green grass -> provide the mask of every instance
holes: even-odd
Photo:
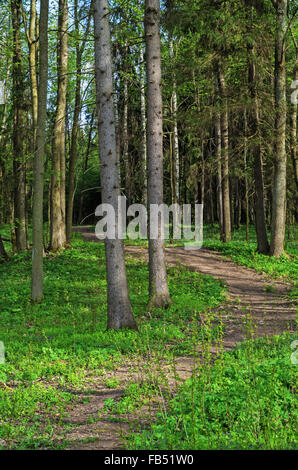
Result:
[[[169,402],[167,409],[160,412],[152,426],[141,432],[131,434],[128,440],[128,448],[133,449],[168,450],[211,449],[219,450],[254,449],[297,449],[297,410],[295,393],[297,392],[297,365],[291,363],[291,346],[294,336],[284,335],[270,340],[264,339],[249,342],[234,351],[225,353],[210,367],[200,364],[197,375],[185,382],[176,397]]]
[[[161,414],[152,428],[134,435],[129,442],[130,448],[170,449],[188,448],[294,448],[294,406],[295,366],[290,363],[290,343],[294,339],[286,336],[273,340],[255,341],[233,352],[222,354],[218,362],[211,364],[209,345],[222,337],[224,325],[215,309],[224,301],[224,286],[211,277],[192,272],[180,266],[168,269],[170,293],[174,303],[167,310],[155,309],[147,312],[148,293],[148,268],[142,260],[128,258],[127,269],[131,301],[140,331],[106,331],[106,280],[103,244],[85,243],[75,234],[72,249],[47,257],[44,261],[44,302],[40,305],[30,305],[31,252],[13,256],[8,263],[0,264],[0,341],[4,342],[6,350],[6,363],[0,365],[0,448],[23,449],[48,448],[62,448],[67,444],[55,438],[55,425],[67,428],[63,421],[69,407],[75,405],[78,399],[75,391],[87,387],[94,377],[103,377],[106,388],[118,388],[117,378],[104,378],[105,372],[114,369],[128,358],[142,358],[159,374],[158,381],[150,369],[146,373],[150,380],[141,384],[130,383],[121,399],[116,403],[108,400],[103,411],[108,412],[111,420],[121,420],[124,413],[131,413],[157,400],[163,388],[169,408]],[[257,253],[252,228],[249,243],[244,242],[244,229],[234,232],[232,243],[224,244],[219,241],[217,228],[205,227],[205,246],[218,250],[235,262],[265,273],[270,277],[286,279],[294,284],[297,279],[297,250],[292,240],[288,241],[287,252],[292,256],[276,260]],[[204,350],[207,367],[199,368],[199,377],[186,382],[174,401],[167,394],[166,379],[157,367],[163,361],[173,363],[175,357],[197,354],[199,345]],[[208,322],[200,322],[200,313],[207,313]]]
[[[127,268],[132,305],[141,333],[130,331],[106,331],[106,284],[104,250],[103,244],[85,243],[75,236],[72,250],[64,250],[61,254],[47,257],[44,261],[44,302],[40,305],[30,305],[31,253],[13,256],[10,262],[0,265],[1,288],[0,303],[0,341],[4,342],[6,350],[6,363],[0,366],[0,446],[3,439],[6,446],[13,448],[54,447],[60,444],[53,440],[53,428],[50,418],[54,416],[62,423],[67,403],[76,401],[76,396],[70,391],[82,387],[93,376],[99,376],[115,367],[129,355],[147,356],[153,353],[168,360],[174,355],[187,355],[193,352],[192,332],[194,314],[216,308],[223,300],[223,286],[210,277],[191,272],[181,267],[169,269],[169,286],[174,304],[165,311],[157,309],[147,312],[148,268],[142,260],[128,259]],[[214,323],[213,334],[216,335],[218,325],[213,311]],[[118,385],[113,379],[105,384],[112,388]]]

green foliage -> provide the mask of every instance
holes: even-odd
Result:
[[[210,375],[206,374],[207,366],[202,364],[197,375],[184,383],[178,395],[170,401],[168,409],[160,414],[149,430],[130,436],[129,447],[136,449],[175,449],[259,449],[297,449],[296,433],[297,413],[295,405],[295,394],[297,383],[297,365],[290,363],[291,350],[290,345],[294,338],[290,336],[281,336],[273,339],[252,341],[231,352],[225,353],[211,368]]]
[[[51,418],[56,416],[63,420],[66,404],[77,399],[70,391],[82,387],[93,375],[101,376],[104,370],[112,369],[128,355],[146,356],[154,352],[158,355],[169,358],[174,354],[191,354],[193,350],[192,335],[195,314],[219,305],[223,298],[223,289],[219,282],[197,273],[191,273],[184,268],[170,268],[169,273],[170,292],[175,303],[166,311],[156,309],[147,313],[148,268],[143,261],[128,259],[128,275],[132,305],[139,325],[140,333],[132,331],[106,331],[106,276],[103,244],[85,243],[76,237],[73,241],[73,248],[47,257],[44,261],[44,302],[40,305],[30,305],[31,257],[29,253],[13,256],[10,262],[0,265],[1,288],[0,311],[0,340],[4,342],[6,351],[6,363],[0,366],[0,424],[0,438],[10,448],[56,447],[60,445],[52,439],[53,429]],[[105,385],[110,388],[117,387],[117,382],[109,378]]]

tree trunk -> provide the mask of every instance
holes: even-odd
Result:
[[[219,86],[221,99],[223,108],[221,115],[221,128],[222,148],[223,160],[222,175],[223,197],[223,241],[228,243],[231,239],[231,219],[230,200],[229,177],[229,142],[228,119],[228,109],[226,91],[225,80],[222,68],[223,67],[219,66]]]
[[[145,27],[146,49],[147,93],[147,113],[148,117],[147,126],[147,144],[148,166],[148,194],[149,218],[151,214],[151,204],[159,205],[163,203],[163,127],[162,104],[161,61],[160,26],[160,5],[159,0],[146,0],[145,5]],[[158,229],[158,238],[154,241],[149,234],[149,307],[166,307],[171,301],[169,294],[165,262],[163,231],[163,222],[161,219]],[[149,221],[149,230],[152,227]]]
[[[49,0],[41,0],[40,21],[40,46],[39,69],[38,104],[38,122],[36,142],[36,149],[34,161],[33,198],[33,216],[32,221],[33,225],[32,236],[32,274],[31,297],[34,302],[40,302],[43,297],[43,204],[44,182],[44,161],[46,134],[47,87],[48,85],[48,20]]]
[[[223,210],[222,187],[222,161],[221,138],[221,125],[220,114],[218,110],[216,110],[215,115],[215,145],[216,149],[217,171],[217,193],[219,212],[220,239],[223,240]],[[216,104],[218,104],[219,92],[218,78],[216,75],[215,80],[215,98]]]
[[[118,220],[118,208],[120,191],[118,173],[118,161],[117,154],[114,110],[112,65],[109,17],[109,6],[107,0],[95,0],[95,39],[96,87],[99,141],[101,169],[102,202],[110,205],[114,208],[116,217],[115,224],[116,240],[105,239],[107,278],[108,302],[108,329],[117,329],[124,328],[137,329],[129,298],[124,255],[124,243],[119,237],[117,228]]]
[[[248,188],[247,167],[247,156],[248,152],[247,151],[248,147],[247,142],[248,131],[247,118],[247,112],[245,108],[244,113],[244,148],[243,152],[244,164],[244,172],[245,194],[245,202],[246,224],[246,242],[248,242],[249,238],[249,205]]]
[[[75,172],[77,160],[77,140],[79,128],[79,119],[81,108],[81,85],[82,63],[82,57],[89,29],[91,16],[91,12],[90,12],[86,29],[81,47],[79,44],[79,36],[80,32],[79,28],[78,5],[78,0],[75,0],[75,21],[76,43],[76,76],[75,99],[75,106],[74,110],[70,152],[69,161],[68,186],[67,216],[66,221],[66,239],[67,243],[71,243],[72,232],[73,210],[75,191]]]
[[[285,61],[287,20],[287,0],[279,0],[274,2],[276,10],[276,26],[275,49],[275,134],[274,157],[274,175],[272,201],[272,216],[271,235],[270,254],[278,258],[283,254],[284,250],[286,198],[286,166],[287,162],[286,149],[286,108],[287,104],[286,99],[286,65]]]
[[[26,250],[25,215],[25,172],[23,148],[24,114],[24,110],[23,95],[25,87],[24,82],[22,66],[21,31],[21,0],[11,0],[12,25],[13,31],[13,113],[14,117],[13,136],[13,145],[14,159],[13,164],[14,180],[15,184],[14,189],[14,202],[16,245],[18,253]]]
[[[256,226],[257,244],[258,252],[265,254],[269,254],[269,245],[267,237],[264,189],[263,166],[262,151],[260,130],[259,103],[257,92],[255,62],[255,50],[253,46],[248,46],[248,83],[251,99],[250,123],[250,127],[252,146],[252,151],[254,162],[255,201],[255,216]]]
[[[51,213],[51,238],[50,247],[51,251],[56,251],[64,246],[66,240],[65,217],[65,138],[66,106],[67,76],[68,52],[68,13],[67,0],[59,0],[58,37],[58,80],[57,107],[53,135],[52,162],[52,169],[53,171],[51,184],[52,188]]]
[[[298,192],[298,165],[297,142],[297,102],[291,102],[290,123],[290,149],[292,162],[294,171],[294,175],[296,186]],[[296,51],[296,61],[294,67],[293,79],[297,89],[298,84],[298,53],[297,46],[295,43]],[[298,201],[296,196],[296,208],[298,205],[297,203]]]
[[[178,109],[177,102],[177,85],[175,73],[173,73],[173,81],[172,104],[172,109],[173,129],[173,133],[174,143],[173,147],[174,159],[174,199],[175,203],[179,204],[179,181],[180,175],[179,152],[179,141],[177,121],[177,113]],[[170,57],[173,58],[174,54],[173,39],[170,39]]]
[[[146,108],[145,83],[144,53],[143,44],[141,44],[140,49],[140,75],[141,97],[141,128],[142,132],[141,153],[141,158],[143,169],[143,181],[142,179],[143,187],[143,202],[146,207],[147,205],[147,138]]]

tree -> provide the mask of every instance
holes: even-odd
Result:
[[[80,32],[79,25],[78,0],[75,0],[75,32],[76,36],[75,40],[76,58],[76,73],[75,96],[75,102],[73,118],[70,153],[69,158],[68,187],[67,213],[66,222],[66,241],[70,244],[72,233],[73,207],[74,202],[75,182],[75,172],[78,155],[77,154],[77,142],[79,127],[79,119],[82,103],[81,93],[82,73],[82,58],[86,42],[90,27],[91,19],[91,7],[88,16],[87,24],[82,43],[80,46],[79,39]]]
[[[120,191],[119,184],[118,162],[116,140],[113,92],[113,84],[110,29],[109,18],[109,7],[108,0],[95,0],[95,12],[94,16],[95,28],[95,61],[96,83],[96,94],[99,142],[102,202],[111,205],[115,212],[115,232],[116,236],[114,240],[106,238],[105,243],[107,278],[108,316],[108,329],[117,330],[121,328],[137,329],[129,298],[124,255],[124,246],[117,229],[118,223],[118,208]]]
[[[147,147],[148,169],[148,196],[149,218],[151,213],[151,205],[158,205],[163,204],[163,127],[162,104],[161,61],[160,26],[160,5],[159,0],[146,0],[145,5],[145,21],[146,55],[147,89]],[[164,241],[162,236],[163,228],[163,221],[161,216],[159,221],[158,234],[157,240],[149,238],[149,306],[160,307],[166,307],[171,301],[169,294],[165,262]],[[149,229],[152,228],[149,221]]]
[[[263,161],[260,128],[259,100],[257,87],[256,68],[256,51],[253,39],[252,40],[253,34],[250,34],[252,26],[250,24],[249,17],[247,17],[249,38],[247,46],[248,54],[248,86],[251,98],[250,121],[250,126],[252,145],[252,151],[254,163],[255,198],[255,218],[257,241],[258,250],[260,253],[267,254],[269,253],[269,245],[267,237],[265,207],[264,192]]]
[[[31,297],[34,302],[40,302],[43,296],[43,202],[44,180],[44,161],[46,134],[47,89],[48,83],[48,20],[49,0],[40,0],[40,22],[39,73],[38,96],[37,131],[34,164],[33,197],[32,235],[32,276]]]
[[[66,112],[67,71],[68,61],[68,0],[59,0],[58,25],[57,65],[58,75],[57,106],[53,132],[52,161],[51,200],[51,236],[50,247],[51,251],[56,251],[64,246],[66,241],[65,210],[65,134]]]
[[[275,80],[274,84],[275,96],[275,130],[274,153],[274,174],[272,198],[272,214],[271,233],[270,254],[278,258],[283,254],[284,250],[285,225],[286,219],[286,176],[287,166],[286,143],[286,123],[287,111],[286,88],[286,44],[287,22],[287,10],[288,4],[287,0],[271,0],[276,11],[275,61]]]

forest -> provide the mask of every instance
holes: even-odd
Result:
[[[297,450],[297,376],[298,182],[297,126],[298,82],[298,0],[0,0],[0,450],[23,450],[170,451],[180,458],[176,451],[224,451]]]

